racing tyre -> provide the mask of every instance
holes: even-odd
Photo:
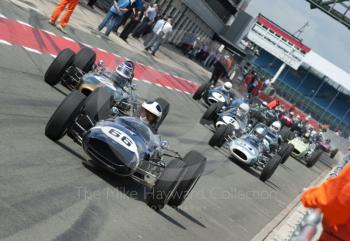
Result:
[[[261,174],[260,176],[260,180],[264,182],[268,180],[273,174],[277,168],[281,161],[281,156],[280,156],[277,154],[276,154],[269,160],[263,169]]]
[[[321,149],[318,149],[314,150],[314,151],[310,159],[306,162],[306,166],[309,168],[313,167],[319,159],[323,152]]]
[[[196,91],[193,96],[193,99],[196,100],[200,100],[205,91],[209,88],[210,84],[211,83],[205,83],[201,85]]]
[[[62,50],[49,66],[45,73],[44,77],[44,81],[49,84],[49,85],[54,86],[59,83],[59,82],[65,71],[73,63],[75,54],[74,53],[71,49],[67,48],[67,49]]]
[[[214,103],[209,106],[209,107],[203,115],[201,119],[204,120],[211,121],[215,121],[216,114],[220,111],[224,104],[225,103]]]
[[[100,87],[92,92],[86,99],[84,105],[83,110],[90,118],[96,122],[107,118],[111,115],[111,109],[113,101],[113,95],[110,90],[106,87]]]
[[[335,149],[331,151],[330,154],[330,158],[334,158],[338,152],[338,149]]]
[[[224,144],[225,140],[225,134],[227,133],[226,129],[227,127],[226,125],[222,125],[217,128],[215,132],[209,141],[209,145],[213,147],[218,146],[216,147],[220,147]]]
[[[280,134],[282,138],[283,141],[287,141],[291,134],[289,133],[291,133],[289,128],[285,126],[284,125],[280,132]]]
[[[284,164],[287,160],[293,151],[294,149],[294,145],[289,143],[284,143],[279,153],[278,153],[281,157],[281,163]]]
[[[153,188],[152,188],[151,192],[147,194],[146,201],[147,205],[157,211],[163,208],[168,202],[172,195],[176,190],[181,180],[180,180],[184,175],[186,170],[184,162],[178,159],[173,159],[164,170],[160,177]]]
[[[173,194],[168,203],[168,205],[176,207],[180,206],[182,204],[194,187],[202,174],[205,168],[206,162],[206,158],[202,155],[199,153],[195,151],[189,151],[191,152],[187,153],[183,160],[185,164],[186,172],[185,176],[183,178],[178,186],[176,190]]]
[[[57,141],[63,137],[68,129],[71,127],[75,119],[80,112],[82,104],[86,97],[79,91],[73,91],[63,100],[51,117],[46,126],[45,131],[45,135],[53,141]]]
[[[96,54],[92,49],[85,47],[81,49],[80,50],[76,55],[74,58],[73,65],[81,70],[85,73],[90,72],[96,60]]]

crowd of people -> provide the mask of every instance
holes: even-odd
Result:
[[[124,26],[122,32],[118,35],[123,41],[127,42],[130,35],[135,39],[144,38],[145,51],[151,51],[151,55],[155,55],[159,48],[169,37],[173,29],[174,22],[172,16],[163,16],[157,4],[151,4],[147,1],[143,0],[114,0],[106,15],[96,29],[100,32],[104,31],[104,36],[108,37],[114,31],[117,35],[119,27]],[[62,32],[66,34],[66,29],[69,19],[80,0],[61,0],[54,10],[49,21],[50,24],[55,26]],[[87,4],[92,9],[98,0],[89,0]],[[59,25],[56,25],[59,16],[63,14]]]

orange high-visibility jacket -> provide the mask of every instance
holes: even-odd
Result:
[[[319,186],[311,188],[306,191],[302,194],[301,200],[305,207],[310,208],[319,208],[323,214],[323,232],[320,240],[325,241],[337,241],[341,240],[346,241],[350,241],[350,163],[336,177],[329,179]]]

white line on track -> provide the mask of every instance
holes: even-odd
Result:
[[[105,53],[109,53],[105,50],[100,48],[97,48],[98,50],[104,52]]]
[[[57,35],[52,32],[45,30],[41,30],[44,32],[51,35],[55,36]]]
[[[141,80],[144,82],[148,84],[152,84],[152,82],[147,80]]]
[[[27,26],[33,28],[33,26],[25,22],[18,20],[17,21],[17,22]]]
[[[31,48],[26,47],[22,47],[28,51],[39,54],[41,54],[43,53],[39,51]]]
[[[4,44],[7,45],[12,46],[12,44],[4,40],[0,40],[0,44]]]
[[[51,57],[56,58],[57,56],[58,55],[50,54],[50,56],[53,56]]]
[[[6,18],[7,20],[7,17],[5,15],[1,14],[0,15],[1,18]]]
[[[158,83],[155,83],[155,85],[159,87],[163,87],[164,86]]]
[[[120,58],[120,55],[113,53],[112,53],[114,56]]]
[[[69,41],[76,42],[74,40],[68,37],[62,36],[63,38]]]
[[[168,86],[164,86],[168,89],[171,90],[173,90],[173,88]]]
[[[86,43],[80,43],[83,45],[89,48],[94,48],[92,46]]]
[[[186,91],[183,91],[183,93],[190,95],[192,94]]]

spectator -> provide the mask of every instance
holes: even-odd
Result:
[[[89,0],[87,5],[92,8],[93,8],[94,4],[98,1],[96,0]]]
[[[210,79],[210,82],[212,82],[212,84],[216,85],[217,81],[221,78],[225,77],[228,78],[228,73],[224,63],[225,60],[221,57],[222,58],[218,57],[220,58],[214,63],[214,69],[212,73],[212,75]]]
[[[107,14],[101,23],[98,27],[99,32],[100,31],[105,27],[107,26],[107,28],[105,34],[107,36],[109,36],[110,32],[119,25],[120,25],[123,15],[128,11],[131,6],[135,1],[136,0],[115,0],[113,4],[109,10]]]
[[[134,14],[119,36],[121,39],[127,42],[127,39],[128,37],[140,22],[144,13],[144,9],[138,11],[135,9],[136,14],[135,12]]]
[[[113,31],[117,34],[118,32],[118,28],[119,30],[120,26],[124,26],[130,17],[136,14],[136,2],[137,1],[133,2],[130,6],[128,10],[123,16],[121,22],[116,27]]]
[[[215,49],[213,48],[212,48],[209,54],[205,60],[203,64],[205,64],[203,65],[207,67],[211,66],[212,62],[215,60],[216,56],[216,54],[217,54]]]
[[[152,25],[154,22],[157,15],[158,10],[158,6],[157,4],[153,4],[153,6],[149,6],[146,11],[145,14],[145,15],[142,21],[139,25],[135,30],[132,35],[133,37],[137,39],[142,35],[144,35],[148,25]]]
[[[338,176],[330,178],[318,187],[312,187],[304,192],[301,197],[301,201],[305,207],[316,209],[316,208],[320,209],[323,214],[323,222],[322,220],[323,230],[319,241],[332,241],[349,240],[350,234],[350,166],[346,160],[344,160],[345,166]]]
[[[247,90],[248,94],[252,94],[252,92],[254,89],[254,88],[258,86],[259,80],[257,75],[253,75],[253,77],[249,84],[247,84]]]
[[[154,56],[156,52],[159,48],[160,46],[167,38],[172,31],[173,29],[172,24],[173,26],[173,20],[170,16],[167,20],[163,19],[158,20],[153,29],[153,32],[154,34],[152,38],[148,43],[145,48],[146,51],[151,50],[152,50],[152,55]]]
[[[261,79],[257,81],[257,85],[255,87],[252,91],[253,92],[251,92],[253,96],[258,96],[263,86],[264,82],[264,81],[265,80]]]
[[[73,12],[79,1],[80,0],[61,0],[52,13],[49,23],[54,26],[55,26],[57,20],[62,13],[68,5],[67,11],[66,9],[64,16],[61,18],[60,22],[60,25],[57,26],[57,29],[64,33],[66,33],[65,29]]]

